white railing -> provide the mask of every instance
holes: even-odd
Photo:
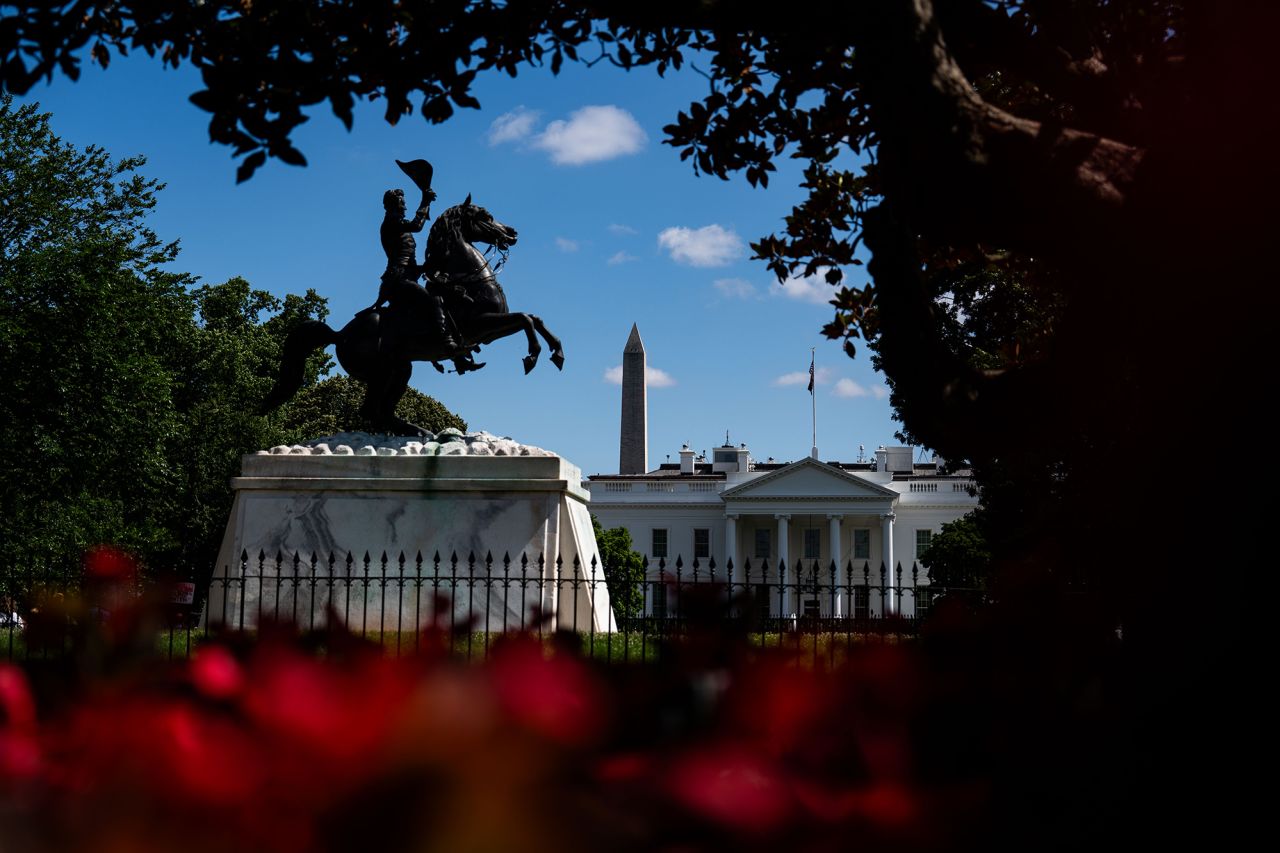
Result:
[[[618,495],[631,494],[637,500],[644,500],[643,495],[673,494],[686,495],[715,495],[724,484],[720,481],[684,481],[663,479],[648,481],[613,481],[607,480],[589,483],[589,487],[598,494]]]

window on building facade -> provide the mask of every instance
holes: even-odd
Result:
[[[757,584],[754,589],[753,600],[753,605],[756,617],[762,620],[767,620],[771,614],[771,607],[770,586],[766,584]]]
[[[695,528],[693,531],[693,553],[695,558],[704,559],[709,558],[711,553],[710,548],[710,529],[706,528]]]
[[[665,583],[657,581],[652,582],[652,615],[657,618],[665,618],[667,614],[667,588]]]
[[[768,558],[771,554],[771,532],[768,528],[755,529],[755,539],[754,556],[757,558]]]
[[[927,587],[917,587],[914,592],[915,598],[915,618],[922,621],[927,615],[932,605],[933,591]]]
[[[853,529],[853,559],[864,560],[869,560],[870,556],[870,529]]]
[[[932,529],[919,529],[915,531],[915,557],[918,562],[923,553],[927,550],[931,542],[933,533]]]
[[[820,530],[816,528],[809,528],[804,530],[804,553],[803,555],[805,559],[818,559],[820,556]]]
[[[713,455],[713,461],[716,463],[737,463],[737,454],[736,450],[730,450],[726,451],[716,450]]]
[[[864,585],[854,587],[854,598],[853,615],[855,619],[866,619],[870,618],[870,588]]]
[[[667,536],[668,532],[666,528],[656,528],[652,530],[652,536],[650,556],[655,559],[668,557],[668,540]]]

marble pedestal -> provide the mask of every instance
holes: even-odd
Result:
[[[357,631],[410,631],[432,624],[495,631],[534,627],[538,614],[543,614],[542,630],[612,631],[614,622],[578,467],[555,455],[423,455],[413,448],[361,448],[366,455],[330,455],[326,445],[324,455],[299,447],[243,457],[241,476],[232,480],[235,497],[205,613],[209,624],[250,627],[265,618],[288,619],[305,627],[322,625],[332,614]]]

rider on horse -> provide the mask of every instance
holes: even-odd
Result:
[[[421,231],[429,216],[429,206],[437,194],[427,185],[423,190],[423,198],[412,221],[405,218],[406,207],[403,193],[400,189],[388,190],[384,195],[385,216],[380,229],[381,242],[387,257],[387,267],[382,276],[377,301],[365,311],[375,311],[388,302],[426,321],[428,334],[442,342],[445,348],[455,354],[451,357],[459,374],[484,367],[484,363],[476,363],[471,357],[469,349],[456,341],[446,315],[442,298],[423,287],[418,281],[426,269],[416,263],[417,246],[413,234]]]

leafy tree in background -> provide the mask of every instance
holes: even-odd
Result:
[[[305,387],[282,408],[277,425],[287,444],[343,432],[367,429],[367,424],[359,409],[365,397],[365,385],[345,375],[333,375]],[[448,428],[467,430],[467,423],[436,400],[410,387],[401,399],[395,412],[398,416],[434,433]]]
[[[191,310],[186,276],[161,269],[176,256],[176,244],[162,242],[144,223],[159,186],[134,173],[142,159],[112,160],[100,149],[79,150],[60,141],[34,106],[15,107],[6,95],[0,103],[0,377],[0,443],[9,455],[0,489],[0,547],[55,551],[106,540],[147,551],[171,549],[178,543],[165,522],[177,511],[180,478],[168,450],[183,428],[171,393],[173,355],[188,339]]]
[[[174,496],[177,505],[167,524],[179,534],[175,552],[167,558],[185,567],[202,570],[212,564],[231,507],[230,478],[238,474],[242,454],[282,443],[282,429],[255,414],[255,404],[271,387],[285,336],[297,324],[308,319],[321,319],[328,313],[324,300],[309,289],[304,296],[288,295],[282,300],[237,277],[219,285],[205,285],[190,290],[191,308],[185,320],[180,346],[173,351],[171,396],[179,413],[179,428],[168,448],[181,483]],[[322,353],[308,363],[308,380],[314,383],[330,366]]]
[[[78,149],[59,140],[35,105],[15,107],[6,95],[0,103],[0,369],[0,443],[11,455],[0,475],[0,557],[74,554],[90,544],[111,543],[136,551],[153,567],[202,572],[210,567],[230,511],[229,479],[237,474],[243,453],[354,426],[359,388],[344,376],[319,381],[332,364],[322,352],[310,360],[303,394],[272,421],[253,414],[275,378],[283,339],[300,321],[326,317],[326,302],[313,291],[280,299],[236,277],[222,284],[194,286],[192,277],[164,269],[177,258],[177,243],[163,243],[144,222],[161,186],[136,174],[142,158],[113,161],[101,148]],[[402,413],[439,428],[466,424],[434,400],[413,391],[402,402]]]
[[[620,527],[605,530],[593,513],[591,517],[605,580],[615,617],[621,621],[643,615],[644,599],[645,564],[643,556],[634,550],[630,534],[626,528]]]
[[[979,589],[984,588],[991,561],[991,552],[978,520],[971,513],[955,521],[943,524],[940,531],[933,536],[927,549],[920,557],[920,562],[927,567],[930,586],[969,589]]]

